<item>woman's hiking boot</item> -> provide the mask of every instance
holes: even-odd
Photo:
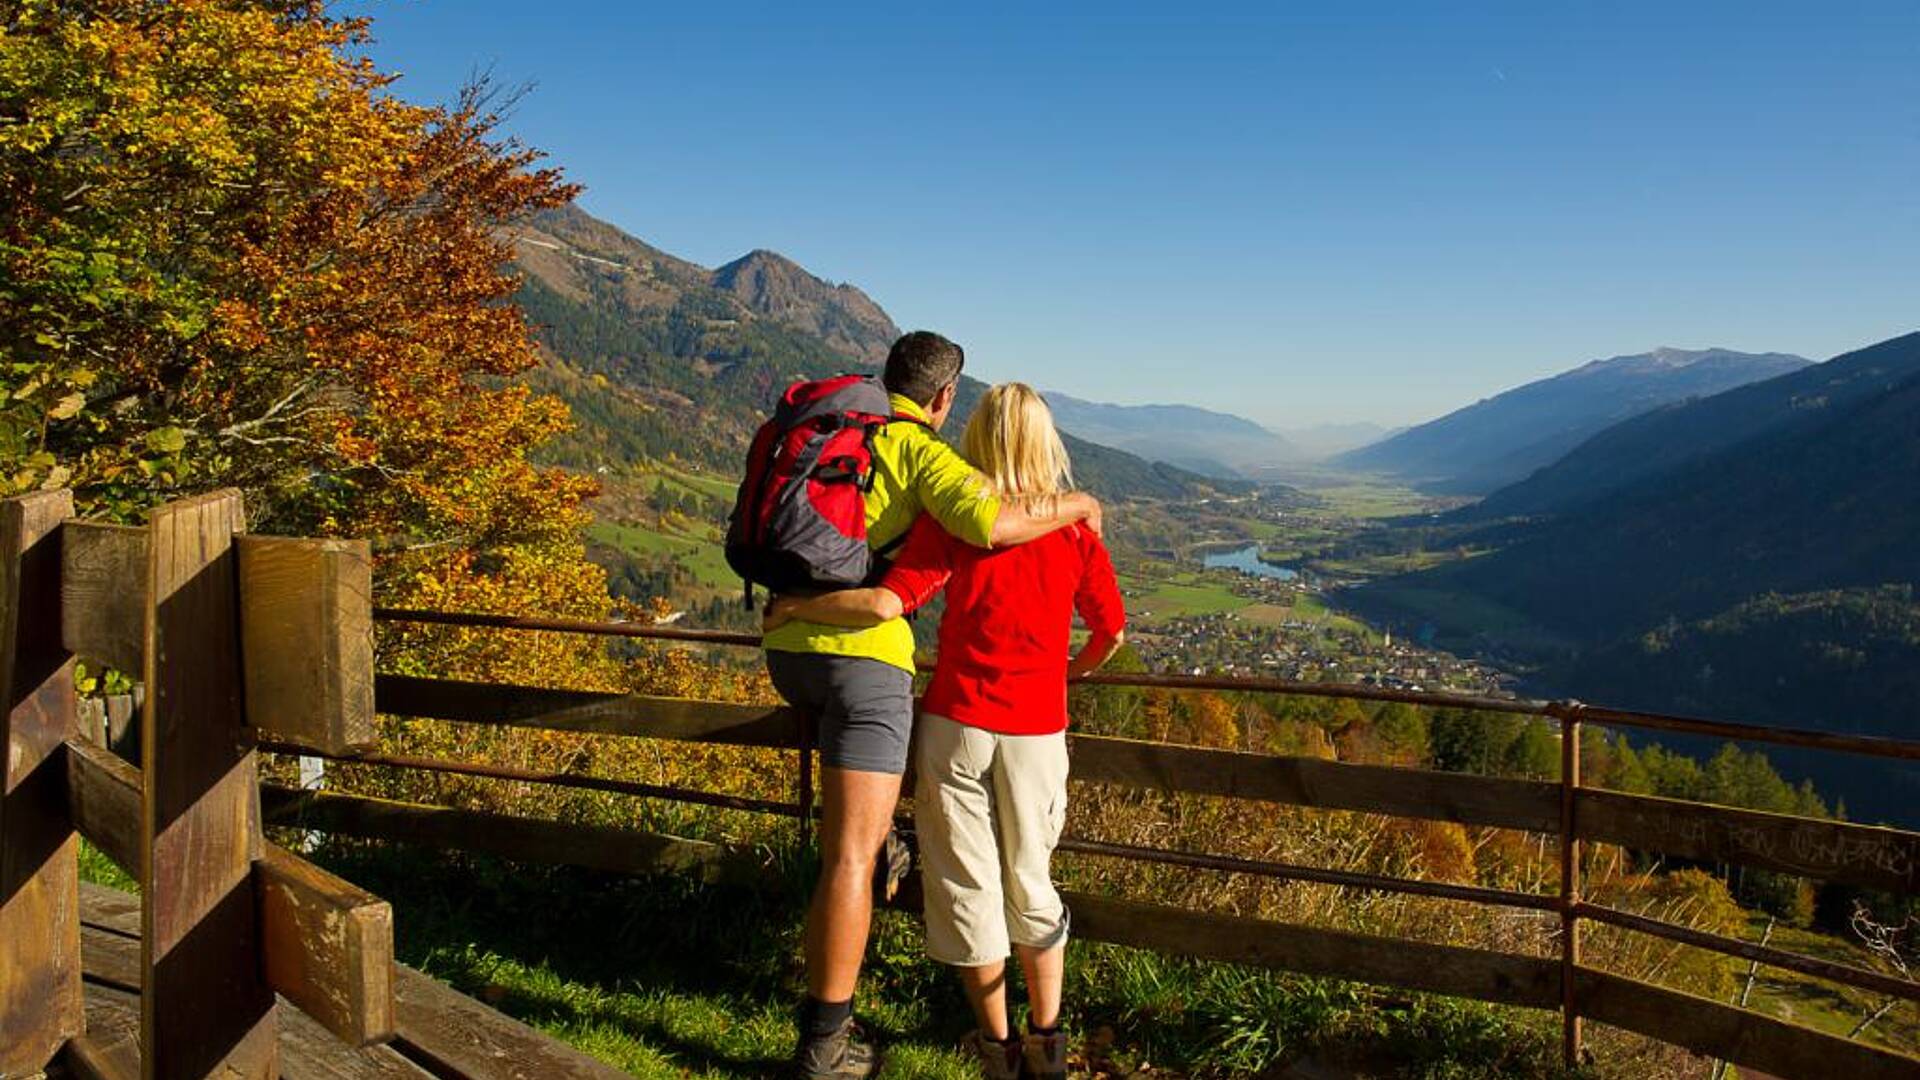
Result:
[[[1064,1032],[1056,1031],[1050,1034],[1027,1034],[1022,1041],[1022,1048],[1026,1069],[1025,1075],[1036,1080],[1065,1080],[1067,1073],[1067,1061],[1068,1041]]]
[[[796,1076],[802,1080],[859,1080],[878,1075],[882,1057],[854,1020],[849,1017],[833,1032],[825,1035],[802,1038],[796,1054]]]
[[[985,1080],[1021,1080],[1022,1044],[1018,1038],[1004,1042],[994,1039],[983,1031],[976,1030],[968,1035],[964,1041],[966,1048],[972,1051],[981,1063]]]

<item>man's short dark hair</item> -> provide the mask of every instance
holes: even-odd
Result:
[[[959,345],[936,333],[919,330],[904,334],[892,344],[885,366],[883,381],[889,391],[906,397],[923,407],[929,405],[938,393],[958,378],[964,366],[964,353]]]

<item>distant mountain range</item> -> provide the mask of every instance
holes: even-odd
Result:
[[[1448,543],[1489,553],[1354,589],[1350,600],[1381,618],[1428,623],[1453,640],[1510,647],[1517,627],[1543,627],[1566,645],[1542,653],[1538,690],[1631,706],[1910,738],[1918,736],[1912,694],[1920,661],[1920,384],[1920,332],[1714,396],[1668,407],[1609,428],[1558,463],[1454,516]],[[1787,756],[1801,774],[1818,778],[1868,816],[1920,824],[1920,771]]]
[[[1616,483],[1585,447],[1576,456],[1606,479],[1588,494],[1567,494],[1541,517],[1498,528],[1502,549],[1434,572],[1577,640],[1600,641],[1663,624],[1709,617],[1763,593],[1792,593],[1920,580],[1920,335],[1915,333],[1780,379],[1664,410],[1658,425],[1632,421],[1595,439],[1623,479]],[[1828,388],[1829,394],[1811,399],[1799,391],[1810,385]],[[1517,500],[1500,492],[1488,502]]]
[[[1612,425],[1672,403],[1706,396],[1806,367],[1810,360],[1781,353],[1749,354],[1722,349],[1690,350],[1663,348],[1646,353],[1593,361],[1559,375],[1520,386],[1374,443],[1336,456],[1332,464],[1348,469],[1385,473],[1433,493],[1481,495],[1523,479]]]
[[[1463,518],[1481,519],[1560,512],[1597,499],[1673,467],[1737,445],[1756,436],[1803,421],[1816,423],[1861,401],[1885,393],[1901,381],[1920,372],[1920,348],[1910,334],[1698,401],[1662,407],[1605,430],[1546,468],[1460,513]]]
[[[648,459],[681,461],[725,474],[739,468],[747,441],[783,387],[798,378],[820,377],[879,362],[900,330],[877,304],[853,286],[831,284],[778,254],[759,250],[713,271],[662,251],[573,206],[537,214],[514,238],[523,284],[519,298],[534,325],[548,362],[527,381],[567,401],[576,427],[547,449],[548,460],[578,468],[612,467]],[[1245,489],[1244,483],[1206,476],[1069,436],[1076,474],[1087,487],[1107,498],[1182,498]],[[985,386],[965,377],[955,423],[961,422]]]
[[[1045,396],[1060,427],[1084,439],[1203,474],[1221,477],[1243,477],[1251,470],[1300,459],[1300,453],[1283,438],[1248,419],[1187,405],[1122,405],[1092,402],[1049,390]]]

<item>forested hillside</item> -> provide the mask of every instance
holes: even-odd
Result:
[[[1539,689],[1643,707],[1826,729],[1909,737],[1915,734],[1912,588],[1920,574],[1920,372],[1920,335],[1908,335],[1795,374],[1630,422],[1593,440],[1560,469],[1564,482],[1613,466],[1637,477],[1534,518],[1504,521],[1448,535],[1448,542],[1486,554],[1368,585],[1351,593],[1355,603],[1387,619],[1430,625],[1456,645],[1525,651],[1548,666],[1536,677]],[[1911,783],[1887,785],[1891,770],[1829,758],[1814,774],[1803,755],[1782,756],[1801,775],[1818,775],[1861,815],[1914,823]]]
[[[1884,393],[1806,415],[1786,428],[1697,459],[1582,505],[1572,512],[1519,528],[1500,551],[1430,572],[1432,579],[1495,601],[1577,640],[1595,642],[1664,624],[1706,618],[1763,593],[1792,593],[1920,580],[1920,377],[1913,377]]]
[[[1911,583],[1876,587],[1763,596],[1706,619],[1666,624],[1599,648],[1552,669],[1542,678],[1572,695],[1634,707],[1738,718],[1744,721],[1911,738],[1920,733],[1912,718],[1920,693],[1920,599]],[[1824,793],[1839,794],[1853,819],[1913,823],[1920,800],[1920,770],[1907,763],[1870,760],[1772,747],[1767,755],[1788,774],[1811,778]],[[1704,741],[1689,748],[1707,751]]]
[[[823,282],[784,258],[762,251],[712,272],[657,250],[574,207],[539,215],[517,244],[525,279],[519,296],[549,361],[528,379],[534,385],[558,396],[572,408],[577,428],[548,446],[547,459],[577,468],[610,468],[649,460],[674,462],[726,476],[737,472],[753,429],[767,415],[780,389],[795,379],[839,373],[882,359],[898,329],[863,292]],[[1250,488],[1244,481],[1211,478],[1068,436],[1078,481],[1106,498],[1182,498]],[[952,424],[957,432],[985,386],[965,376]]]

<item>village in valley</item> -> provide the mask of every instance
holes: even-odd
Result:
[[[1236,570],[1208,569],[1204,577],[1226,579],[1221,586],[1251,603],[1238,609],[1158,617],[1151,608],[1151,591],[1128,597],[1136,630],[1131,639],[1150,669],[1172,672],[1277,678],[1315,682],[1343,682],[1393,689],[1454,691],[1493,696],[1510,694],[1516,676],[1489,665],[1370,628],[1327,605],[1327,586],[1306,574],[1285,581]]]
[[[1403,489],[1303,493],[1284,488],[1247,496],[1198,500],[1188,505],[1156,508],[1178,519],[1166,542],[1147,549],[1141,557],[1120,557],[1122,585],[1133,630],[1131,639],[1149,669],[1195,675],[1229,675],[1347,683],[1403,690],[1447,690],[1492,696],[1510,696],[1517,679],[1513,673],[1482,659],[1462,657],[1435,645],[1430,631],[1415,626],[1405,633],[1364,623],[1340,604],[1341,591],[1375,573],[1394,569],[1390,558],[1334,559],[1346,541],[1378,527],[1384,517],[1432,509],[1433,501]],[[1132,514],[1154,514],[1135,505]]]

